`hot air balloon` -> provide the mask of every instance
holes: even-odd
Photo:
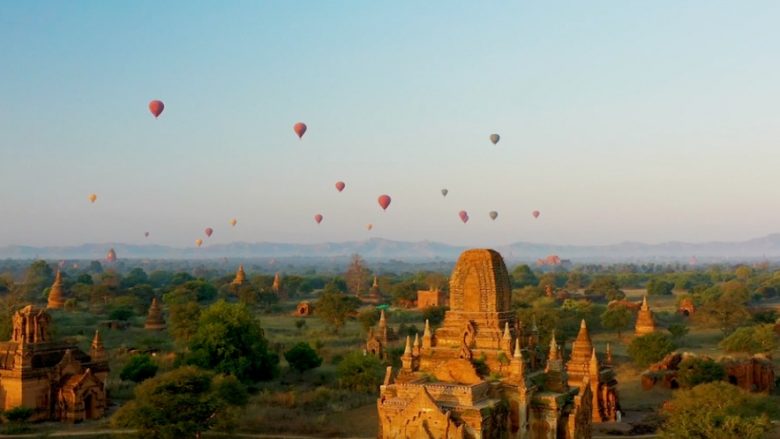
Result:
[[[305,133],[307,129],[307,125],[301,122],[299,122],[294,125],[294,130],[300,140]]]
[[[540,211],[536,210],[535,209],[532,213],[532,215],[534,218],[538,218],[540,215]]]
[[[235,218],[234,218],[230,220],[230,225],[234,227],[237,223],[237,219]]]
[[[97,197],[97,195],[93,193],[88,196],[89,201],[92,203],[94,203],[96,201]]]
[[[144,233],[145,238],[146,237],[149,237],[149,233],[150,234],[148,231]]]
[[[321,223],[323,219],[323,215],[319,214],[316,214],[314,217],[315,220],[317,224],[319,224]]]
[[[204,232],[208,238],[209,237],[212,236],[213,232],[213,229],[211,227],[207,227],[204,231]]]
[[[345,187],[345,183],[343,181],[340,181],[336,182],[335,186],[339,193],[343,191]]]
[[[441,194],[445,197],[446,197],[448,193],[448,189],[444,188],[446,189],[441,189]]]
[[[491,134],[490,136],[490,140],[494,145],[498,143],[500,139],[500,138],[499,134]]]
[[[391,197],[385,194],[378,197],[378,202],[381,207],[385,211],[390,204],[391,202]]]
[[[162,101],[158,100],[152,100],[149,104],[149,108],[150,112],[154,115],[155,118],[158,118],[161,113],[163,112],[164,108],[164,104]]]
[[[467,222],[469,219],[468,215],[466,211],[460,211],[459,214],[459,216],[463,223],[467,223]]]
[[[497,218],[498,214],[498,212],[496,211],[492,211],[488,213],[490,214],[489,215],[492,220],[495,220]]]
[[[107,253],[106,257],[106,261],[110,263],[114,263],[117,259],[117,256],[115,251],[112,247]]]
[[[196,238],[195,243],[197,247],[201,247],[201,246],[203,242],[203,240],[201,239],[197,239]]]
[[[367,230],[370,231],[372,230],[373,226],[373,224],[367,224]]]

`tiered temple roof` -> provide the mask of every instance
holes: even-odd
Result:
[[[51,287],[48,297],[48,301],[47,308],[52,309],[58,309],[63,307],[65,302],[62,283],[62,279],[61,272],[58,270],[56,274],[54,282]]]
[[[635,334],[638,336],[645,335],[651,333],[655,331],[655,324],[652,311],[651,311],[647,302],[647,296],[644,295],[642,304],[638,313],[635,328]]]
[[[167,327],[163,315],[162,310],[159,305],[157,298],[153,298],[149,309],[147,318],[144,327],[150,330],[163,330]]]

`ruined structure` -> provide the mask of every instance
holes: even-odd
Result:
[[[537,334],[532,330],[529,336],[524,335],[510,308],[511,285],[503,259],[496,251],[481,250],[467,250],[460,257],[450,279],[450,307],[441,327],[432,332],[427,323],[422,338],[416,337],[414,343],[407,336],[401,369],[394,378],[389,367],[377,401],[380,438],[461,438],[582,439],[591,437],[592,404],[593,398],[587,375],[575,388],[569,385],[561,353],[553,333],[545,367],[542,368]]]
[[[736,358],[730,357],[721,358],[718,362],[724,367],[726,374],[726,381],[745,390],[752,392],[758,392],[771,393],[775,387],[775,374],[772,361],[764,355],[758,354],[751,357]],[[672,389],[676,389],[680,386],[677,379],[680,363],[684,360],[690,358],[696,358],[697,354],[675,352],[669,354],[660,361],[650,366],[641,376],[643,390],[648,390],[656,386]]]
[[[59,309],[64,307],[65,301],[62,284],[61,272],[58,270],[56,274],[54,282],[51,287],[49,293],[48,298],[47,309]]]
[[[144,327],[149,330],[162,330],[166,329],[166,324],[160,307],[157,298],[153,298],[149,309],[147,318]]]
[[[246,276],[243,265],[239,265],[239,267],[233,280],[230,285],[235,288],[243,286],[247,281]]]
[[[369,331],[366,343],[365,350],[367,354],[375,356],[381,359],[385,359],[387,351],[389,338],[388,335],[388,328],[384,310],[380,310],[380,317],[376,332],[373,327]]]
[[[680,303],[678,307],[678,312],[684,316],[688,317],[693,315],[695,312],[695,306],[693,300],[689,297],[685,297]]]
[[[299,316],[304,317],[312,315],[314,310],[313,305],[308,301],[302,301],[296,306],[296,310],[295,315]]]
[[[566,365],[569,386],[575,387],[580,385],[585,377],[588,378],[593,399],[592,403],[593,411],[593,423],[616,421],[619,408],[619,403],[617,391],[617,382],[615,373],[609,365],[611,361],[611,352],[608,347],[606,366],[600,363],[590,337],[585,320],[583,319],[576,339],[573,343],[570,360]]]
[[[429,290],[418,290],[417,295],[417,308],[421,310],[430,307],[437,307],[446,306],[447,301],[446,299],[446,295],[437,288],[433,288]]]
[[[105,383],[109,370],[106,355],[99,332],[95,333],[89,355],[82,351],[74,344],[54,342],[50,334],[50,318],[46,311],[30,305],[14,313],[12,336],[10,341],[0,343],[0,409],[7,410],[16,407],[23,406],[34,410],[33,419],[75,422],[102,417],[107,407]]]
[[[647,296],[643,296],[643,301],[638,313],[635,328],[635,334],[638,336],[649,334],[655,331],[655,323],[653,318],[653,314],[648,305],[647,300]]]
[[[382,295],[379,287],[378,280],[377,276],[374,274],[373,283],[366,296],[359,298],[363,303],[378,304],[382,302]]]

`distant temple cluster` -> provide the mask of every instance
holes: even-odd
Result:
[[[434,331],[427,322],[422,337],[407,338],[401,368],[396,374],[388,368],[377,402],[379,418],[379,437],[384,439],[428,437],[445,438],[484,438],[507,437],[522,439],[570,439],[591,438],[591,423],[613,420],[619,407],[614,373],[611,369],[609,355],[604,363],[600,362],[594,349],[586,325],[582,325],[569,362],[564,366],[562,350],[553,333],[546,354],[540,345],[538,329],[534,323],[527,333],[510,309],[511,286],[504,261],[496,251],[467,250],[460,257],[450,279],[450,310],[446,313],[442,326]],[[387,331],[380,321],[380,333],[372,332],[366,349],[375,355],[386,349]]]

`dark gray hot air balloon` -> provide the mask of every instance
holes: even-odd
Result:
[[[444,188],[446,189],[441,189],[441,194],[445,197],[446,197],[448,193],[448,189]]]

